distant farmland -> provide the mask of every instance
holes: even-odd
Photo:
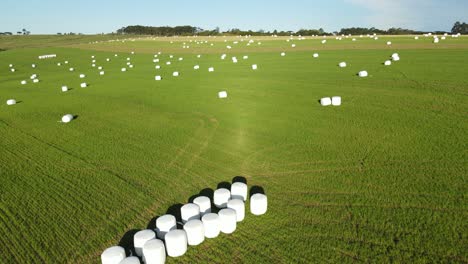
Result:
[[[468,165],[468,64],[468,37],[448,38],[435,45],[430,37],[415,40],[413,36],[343,39],[328,38],[324,45],[319,38],[295,39],[260,37],[247,46],[248,40],[235,37],[140,38],[108,42],[117,36],[0,36],[0,73],[0,253],[5,263],[100,263],[99,256],[105,248],[124,242],[126,233],[152,226],[156,217],[165,214],[174,204],[182,204],[205,188],[216,189],[220,182],[230,182],[236,176],[245,177],[249,186],[262,186],[268,197],[268,213],[259,217],[248,212],[233,234],[220,236],[190,248],[183,257],[167,259],[167,263],[290,263],[341,262],[468,263]],[[320,106],[320,97],[342,96],[342,106]],[[389,66],[382,65],[396,51],[402,59]],[[65,113],[77,118],[68,124],[58,122]],[[57,54],[56,58],[39,60],[38,55]],[[360,79],[356,74],[365,69],[370,77]],[[227,91],[227,99],[218,99],[219,91]],[[40,82],[34,84],[29,77],[36,73]],[[17,105],[6,106],[7,99],[16,99]],[[347,62],[347,68],[338,67],[339,62]],[[171,76],[174,71],[180,72],[179,78]],[[161,81],[155,81],[155,75],[163,76]],[[71,89],[61,93],[64,84]],[[158,52],[159,63],[152,62]],[[258,70],[252,70],[252,64],[258,64]],[[99,65],[106,75],[99,75]],[[89,87],[79,88],[84,81]],[[231,63],[234,55],[239,63]]]

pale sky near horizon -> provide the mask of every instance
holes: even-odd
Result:
[[[317,29],[321,27],[330,32],[346,27],[373,27],[384,29],[391,27],[399,27],[418,30],[431,31],[439,30],[450,31],[455,21],[468,22],[468,0],[333,0],[321,1],[291,0],[287,1],[271,0],[237,0],[233,1],[185,0],[146,1],[142,0],[82,0],[78,1],[54,0],[2,0],[0,15],[0,32],[15,32],[25,28],[33,34],[55,34],[59,32],[70,32],[90,34],[95,33],[111,33],[124,26],[133,25],[162,26],[190,25],[208,29],[218,27],[222,30],[234,28],[258,30],[282,30]]]

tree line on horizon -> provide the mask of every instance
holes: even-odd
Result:
[[[297,31],[280,31],[276,30],[270,31],[260,30],[256,31],[250,30],[242,30],[236,28],[221,32],[218,26],[214,29],[208,30],[188,25],[184,26],[177,26],[173,27],[167,26],[162,26],[158,27],[152,26],[133,25],[120,28],[114,34],[146,35],[161,36],[191,36],[195,35],[204,36],[229,35],[241,35],[264,36],[269,36],[273,35],[280,36],[288,36],[292,35],[297,36],[309,36],[314,35],[318,36],[341,35],[365,35],[369,34],[390,35],[396,35],[423,34],[427,33],[442,34],[446,33],[457,34],[468,34],[468,23],[456,21],[454,24],[450,32],[438,31],[427,32],[393,27],[387,30],[383,30],[372,27],[371,28],[359,27],[342,28],[341,31],[327,32],[321,28],[317,29],[301,29]],[[23,28],[22,31],[18,31],[16,35],[30,35],[31,32]],[[57,35],[81,35],[81,33],[57,33]],[[0,35],[15,35],[11,32],[0,32]]]
[[[430,33],[439,34],[449,33],[454,34],[468,34],[468,24],[459,22],[457,21],[450,32],[440,31],[435,31],[429,32],[393,27],[387,30],[378,29],[373,27],[369,28],[361,27],[342,28],[340,31],[331,32],[327,32],[321,28],[317,29],[301,29],[297,31],[280,31],[276,30],[272,31],[258,30],[259,31],[247,30],[243,30],[235,28],[222,32],[220,31],[219,27],[212,30],[207,30],[197,27],[187,25],[185,26],[177,26],[173,27],[167,26],[158,27],[150,26],[134,25],[120,28],[115,33],[120,34],[149,35],[160,36],[190,36],[197,35],[201,36],[218,35],[241,35],[264,36],[269,36],[273,35],[282,36],[288,36],[292,35],[299,36],[309,36],[314,35],[318,36],[341,35],[365,35],[369,34],[390,35],[397,35],[420,34]]]

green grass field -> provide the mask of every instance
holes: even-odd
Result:
[[[182,258],[167,258],[167,263],[338,263],[360,262],[383,263],[468,263],[468,156],[468,64],[468,38],[447,39],[436,45],[429,38],[383,37],[376,41],[365,38],[336,40],[331,39],[323,46],[318,39],[287,42],[283,39],[265,38],[248,46],[237,38],[197,38],[211,41],[203,44],[190,43],[191,38],[138,39],[134,41],[89,43],[106,37],[80,36],[69,40],[54,36],[0,38],[0,79],[0,246],[1,263],[100,263],[100,255],[105,248],[118,244],[128,231],[152,226],[155,216],[164,214],[173,204],[184,203],[205,188],[216,189],[218,182],[230,182],[234,176],[245,176],[249,186],[262,186],[269,199],[268,213],[257,217],[248,212],[233,234],[207,240],[199,246],[191,247]],[[323,107],[317,101],[322,97],[340,95],[344,103],[339,107]],[[387,68],[381,64],[397,51],[402,59]],[[78,117],[67,125],[57,121],[68,112]],[[37,56],[56,52],[57,58],[38,61]],[[161,70],[156,70],[153,57],[159,50]],[[130,57],[135,68],[120,72]],[[11,107],[4,102],[11,97],[21,102]],[[217,92],[228,91],[228,99],[217,99]],[[356,72],[368,70],[369,78],[358,78]],[[28,77],[37,73],[41,82],[33,84]],[[73,90],[62,94],[61,85],[66,85]],[[96,56],[96,68],[91,67],[91,55]],[[100,77],[97,66],[102,66],[106,74]],[[347,61],[346,69],[336,66],[341,61]],[[236,65],[231,62],[231,55],[240,59]],[[162,75],[163,81],[154,81],[154,75]],[[171,65],[166,65],[170,54],[174,55]],[[172,71],[180,71],[180,77],[172,77]],[[87,82],[90,87],[80,88],[80,82]],[[9,72],[9,63],[14,65],[16,72]],[[251,70],[251,64],[258,64],[258,71]],[[311,57],[314,52],[320,53],[319,59]],[[228,54],[226,60],[219,59],[222,53]],[[183,41],[191,48],[182,49]],[[384,45],[390,39],[393,46]],[[201,70],[192,69],[197,63]],[[212,65],[216,71],[207,72]]]

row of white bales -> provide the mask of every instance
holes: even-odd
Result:
[[[334,96],[335,100],[328,98],[321,98],[322,105],[341,105],[341,98]],[[130,62],[131,58],[128,56],[126,67],[121,68],[121,72],[127,72],[127,67],[131,69],[135,66]],[[70,122],[73,118],[72,114],[63,115],[62,122],[66,123]],[[38,57],[40,59],[55,58],[57,54],[50,54],[46,55],[42,55]],[[217,94],[219,98],[227,98],[227,91],[221,91]],[[363,70],[358,73],[358,77],[367,77],[368,75],[367,71]],[[160,52],[154,55],[153,63],[160,63],[158,56],[162,53]],[[30,77],[34,83],[38,83],[39,81],[37,74],[34,74]],[[399,55],[395,52],[391,57],[393,61],[399,61]],[[16,99],[7,99],[7,105],[12,105],[16,104]],[[102,77],[105,73],[102,66],[98,66],[99,73]],[[392,64],[392,60],[387,60],[383,63],[386,67]],[[92,56],[92,67],[96,67],[96,61],[95,56]],[[65,85],[61,87],[62,92],[66,92],[70,89]],[[161,75],[157,75],[153,78],[157,81],[163,80]],[[346,62],[341,62],[337,65],[342,68],[347,66]],[[258,70],[258,65],[256,64],[252,64],[252,70]],[[80,88],[85,88],[88,86],[86,82],[80,84]],[[174,71],[172,75],[176,77],[180,75],[179,71]],[[232,62],[237,64],[238,60],[237,57],[232,57]],[[9,66],[12,72],[15,72],[15,69],[11,63]],[[318,58],[320,54],[314,53],[312,58]],[[193,70],[199,70],[201,66],[195,65]],[[209,67],[208,72],[214,72],[214,67]],[[23,85],[27,84],[26,79],[19,82]],[[223,61],[227,55],[222,53],[221,58]],[[79,78],[86,78],[85,74],[80,74]],[[286,52],[281,52],[280,56],[286,56]],[[244,61],[249,58],[246,54],[243,57]],[[75,69],[70,66],[69,71],[73,72]],[[62,62],[58,62],[56,66],[62,66]],[[110,57],[105,59],[107,62],[111,61]],[[170,59],[165,65],[171,65]],[[36,64],[31,64],[32,68],[36,68]],[[155,68],[160,69],[161,65],[156,65]],[[168,57],[173,60],[173,54]],[[292,43],[292,48],[296,47],[296,45]],[[201,58],[200,53],[196,58]],[[68,65],[68,60],[63,63]],[[180,56],[179,61],[184,60]],[[116,58],[119,55],[115,54]],[[303,39],[302,37],[297,39]],[[288,42],[291,39],[287,39]]]
[[[245,202],[247,199],[247,184],[240,182],[234,182],[229,190],[225,188],[220,188],[214,191],[213,198],[213,204],[221,210],[216,214],[211,212],[211,201],[209,197],[203,196],[199,196],[194,199],[192,203],[188,203],[182,206],[180,210],[183,229],[177,229],[177,223],[174,215],[168,214],[158,217],[155,222],[156,226],[156,230],[148,229],[142,230],[135,233],[133,239],[136,256],[127,256],[124,248],[120,246],[115,246],[105,249],[101,255],[101,260],[102,264],[139,264],[141,259],[147,264],[163,264],[166,260],[166,256],[177,257],[184,255],[188,249],[188,245],[192,246],[196,246],[202,243],[207,238],[216,238],[220,233],[229,234],[233,233],[237,227],[237,223],[243,221],[245,217]],[[265,194],[257,193],[250,196],[250,210],[253,215],[262,215],[266,213],[267,209],[267,197]]]

